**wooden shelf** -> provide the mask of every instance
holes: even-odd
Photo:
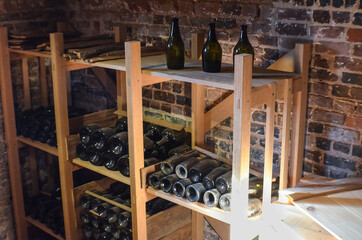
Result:
[[[9,52],[12,53],[22,54],[24,55],[37,57],[50,58],[51,58],[51,56],[50,52],[45,51],[33,50],[25,50],[15,49],[9,48]]]
[[[125,205],[111,200],[107,198],[105,198],[97,194],[87,190],[83,193],[85,193],[99,199],[108,203],[115,206],[120,208],[126,211],[131,212],[132,212],[132,209],[129,207]]]
[[[65,239],[61,236],[57,234],[56,234],[50,229],[45,225],[37,220],[34,219],[28,216],[27,218],[26,216],[26,221],[30,224],[38,228],[55,238],[60,240],[64,240]]]
[[[49,146],[48,144],[40,143],[42,142],[32,140],[28,138],[26,138],[22,136],[17,136],[17,140],[20,142],[33,147],[39,149],[55,156],[58,156],[58,151],[56,147]]]
[[[126,184],[130,185],[130,178],[128,177],[123,176],[120,172],[116,171],[111,171],[102,166],[97,166],[93,165],[89,162],[88,161],[84,161],[78,158],[74,159],[73,158],[73,163],[80,166],[88,169],[103,175],[108,177]]]
[[[216,219],[229,224],[231,223],[231,216],[230,212],[227,212],[215,207],[210,208],[205,205],[201,203],[195,202],[191,202],[184,198],[180,198],[172,194],[166,193],[160,190],[156,190],[148,186],[147,191],[147,192],[174,203],[192,210],[207,216],[209,216]]]

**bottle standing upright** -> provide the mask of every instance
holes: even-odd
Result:
[[[233,52],[233,61],[235,61],[235,55],[242,54],[252,54],[253,56],[253,63],[254,61],[254,50],[251,44],[248,39],[247,32],[247,25],[242,25],[241,28],[241,35],[239,40],[235,46]]]
[[[184,52],[184,45],[183,41],[181,37],[180,31],[178,23],[179,22],[178,18],[173,18],[171,28],[170,35],[168,41],[166,50],[166,54],[167,68],[170,69],[183,69],[184,67],[184,59],[185,61]]]
[[[215,29],[215,23],[210,23],[209,26],[209,33],[208,38],[204,45],[202,52],[202,63],[203,71],[208,72],[217,73],[215,72],[220,72],[221,68],[222,54],[222,50],[220,45],[218,41],[217,40]]]

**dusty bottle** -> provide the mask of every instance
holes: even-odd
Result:
[[[82,144],[77,144],[76,151],[77,156],[82,160],[86,160],[86,151],[87,147]]]
[[[118,207],[112,207],[108,209],[107,210],[107,221],[110,223],[115,223],[117,220],[118,216],[122,211],[123,210]]]
[[[87,160],[94,165],[99,166],[103,165],[102,159],[100,155],[102,154],[93,146],[88,146],[86,150],[86,160]]]
[[[146,136],[145,135],[143,140],[144,142],[144,156],[145,158],[152,157],[154,154],[155,149],[155,145],[153,141],[149,138]]]
[[[162,139],[162,132],[164,129],[163,127],[153,124],[149,124],[146,129],[144,135],[148,137],[150,139],[155,142],[160,141],[158,140]]]
[[[222,52],[221,46],[217,40],[215,29],[215,23],[210,23],[209,26],[209,33],[208,38],[204,45],[202,52],[202,63],[203,71],[208,72],[214,72],[212,73],[220,72],[221,68]]]
[[[146,158],[144,159],[144,163],[145,167],[148,166],[149,166],[153,165],[159,162],[157,158],[151,157],[153,158]]]
[[[253,198],[260,198],[262,197],[263,189],[263,179],[261,178],[255,177],[251,177],[253,178],[249,178],[249,196]]]
[[[117,224],[119,227],[124,228],[129,227],[131,224],[131,213],[126,211],[122,212],[122,213],[118,215]]]
[[[120,132],[110,137],[108,141],[109,148],[112,153],[119,156],[126,155],[124,154],[128,153],[128,133],[126,132]]]
[[[170,35],[168,41],[166,50],[166,54],[167,68],[170,69],[183,69],[184,67],[184,44],[182,39],[181,36],[178,23],[180,21],[176,18],[173,18],[171,28]]]
[[[195,183],[191,185],[189,185],[186,189],[186,196],[189,201],[194,202],[198,202],[198,201],[202,202],[204,193],[206,192],[206,190],[202,183]]]
[[[248,200],[248,217],[254,216],[255,215],[261,211],[262,207],[262,203],[260,200],[260,199],[255,198],[251,198],[249,199]],[[230,211],[231,209],[231,193],[227,193],[227,194],[222,195],[219,200],[219,204],[221,209],[225,211]]]
[[[179,155],[187,152],[191,150],[191,147],[189,145],[185,144],[181,145],[177,147],[173,148],[172,149],[168,151],[168,156],[170,157],[174,155]]]
[[[203,200],[206,206],[207,205],[209,207],[217,207],[219,202],[219,199],[221,195],[219,191],[216,189],[211,189],[206,191],[203,197]]]
[[[91,210],[92,210],[97,213],[98,213],[98,209],[101,204],[102,204],[102,200],[101,200],[97,198],[93,198],[91,201]]]
[[[85,225],[83,225],[83,234],[86,240],[87,239],[91,239],[93,235],[93,231],[91,226],[87,224]]]
[[[196,151],[194,151],[184,155],[176,155],[172,156],[161,163],[161,171],[166,175],[170,174],[174,172],[176,167],[181,163],[187,159],[190,158],[199,156],[199,153]]]
[[[108,209],[112,207],[112,205],[108,204],[110,203],[104,202],[98,206],[98,210],[97,214],[98,212],[101,218],[102,217],[104,219],[108,218],[107,217],[107,215]]]
[[[92,144],[93,142],[93,136],[94,132],[100,128],[98,125],[87,125],[82,127],[79,133],[80,137],[80,140],[83,145],[88,146]]]
[[[230,171],[226,173],[217,178],[215,182],[215,185],[218,191],[222,194],[226,193],[231,191],[231,181],[232,171]]]
[[[186,134],[184,130],[180,131],[177,131],[172,129],[166,128],[166,129],[162,131],[162,139],[155,143],[159,146],[167,145],[168,146],[171,148],[178,146],[184,143],[185,142]]]
[[[106,168],[107,169],[111,171],[117,171],[119,167],[119,157],[116,155],[110,152],[106,152],[101,155],[101,156],[103,164]]]
[[[90,222],[91,214],[88,212],[83,212],[81,213],[80,214],[80,218],[82,223],[85,224],[89,224]]]
[[[233,58],[235,63],[235,55],[242,54],[252,54],[254,60],[254,50],[248,39],[247,34],[247,25],[242,25],[241,28],[241,35],[239,40],[234,48],[233,53]]]
[[[156,172],[150,175],[148,182],[151,187],[155,189],[159,189],[160,187],[160,183],[161,179],[166,175],[161,171],[157,171],[159,172]]]
[[[86,194],[82,196],[80,200],[80,204],[83,209],[90,209],[91,207],[91,205],[93,197],[87,194]]]
[[[191,180],[186,178],[187,179],[182,179],[174,183],[172,189],[174,194],[179,197],[183,197],[184,196],[186,192],[186,188],[190,185],[193,184]]]
[[[168,175],[162,178],[160,182],[160,186],[161,190],[167,193],[171,192],[172,191],[172,187],[174,183],[178,181],[179,179],[176,174],[170,174],[172,175]]]
[[[120,173],[124,176],[128,177],[130,176],[129,159],[129,155],[125,155],[123,156],[118,159],[118,169]]]
[[[121,118],[117,120],[115,128],[115,131],[118,133],[122,132],[126,132],[128,130],[128,126],[127,117],[121,117]]]
[[[218,177],[224,174],[229,171],[230,171],[230,168],[220,167],[214,169],[206,175],[203,179],[203,184],[207,190],[211,189],[215,187],[215,182]]]
[[[109,138],[115,134],[115,130],[111,128],[105,127],[106,128],[101,128],[95,131],[93,135],[94,146],[97,150],[102,152],[106,150],[108,146],[108,142]]]
[[[177,165],[175,169],[175,172],[179,178],[184,179],[188,178],[189,176],[189,172],[190,168],[194,166],[195,165],[201,161],[195,157],[191,157]]]
[[[216,160],[210,159],[206,159],[201,161],[192,167],[189,171],[189,176],[192,182],[193,181],[195,183],[202,181],[203,178],[211,171],[219,166],[220,166],[220,162]]]

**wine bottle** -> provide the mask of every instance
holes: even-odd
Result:
[[[189,145],[185,144],[181,145],[177,147],[173,148],[172,149],[168,151],[168,156],[170,157],[174,155],[179,155],[187,152],[191,150],[191,147]]]
[[[210,159],[206,159],[201,161],[195,165],[189,170],[189,174],[191,181],[193,181],[195,183],[202,181],[203,178],[211,171],[215,168],[219,166],[220,166],[220,162],[216,160]]]
[[[207,190],[204,195],[203,198],[204,203],[209,207],[217,207],[218,205],[219,199],[221,195],[219,191],[216,189],[209,189],[211,190]]]
[[[110,223],[115,223],[117,220],[118,216],[122,211],[123,210],[118,207],[112,207],[107,210],[107,221]]]
[[[203,198],[203,196],[206,190],[202,183],[195,183],[191,185],[189,185],[186,189],[186,196],[188,200],[192,202],[196,202],[200,201],[201,202]]]
[[[128,129],[128,125],[127,118],[125,117],[121,117],[121,118],[117,120],[115,128],[115,131],[118,133],[122,132],[126,132]]]
[[[104,202],[98,206],[98,210],[97,214],[98,212],[101,218],[102,217],[104,219],[108,218],[107,217],[107,215],[108,209],[112,207],[112,205],[108,204],[110,203]]]
[[[88,225],[84,225],[83,228],[83,234],[86,240],[87,239],[91,239],[93,235],[93,230],[91,226],[87,224]]]
[[[182,179],[174,183],[172,188],[175,195],[179,197],[183,197],[185,194],[187,186],[193,184],[191,180],[186,178],[187,179]]]
[[[128,177],[130,176],[129,159],[129,155],[125,155],[121,157],[120,157],[118,161],[118,169],[120,173],[124,176]]]
[[[242,54],[252,54],[254,61],[254,50],[248,39],[247,34],[247,25],[242,25],[241,28],[241,35],[239,40],[235,46],[233,52],[233,57],[235,63],[235,55]]]
[[[80,200],[80,204],[83,209],[89,209],[91,208],[91,204],[93,199],[93,197],[87,194],[86,194],[82,196]]]
[[[102,200],[101,200],[97,198],[93,198],[91,201],[91,210],[92,210],[97,213],[98,213],[99,207],[102,203]]]
[[[98,239],[99,240],[113,240],[113,236],[110,232],[112,231],[113,227],[109,225],[107,225],[103,228],[108,230],[106,231],[101,233]]]
[[[160,185],[160,183],[161,179],[166,175],[161,171],[157,171],[159,172],[156,172],[150,175],[149,180],[148,182],[151,187],[155,189],[159,189]]]
[[[203,71],[208,72],[217,73],[215,72],[220,72],[221,68],[222,54],[222,50],[220,45],[218,41],[217,40],[215,29],[215,23],[210,23],[209,26],[209,33],[208,38],[204,45],[202,52],[202,63]]]
[[[94,146],[97,150],[102,152],[106,150],[108,146],[108,141],[111,136],[115,135],[115,130],[111,128],[107,127],[103,128],[101,128],[95,131],[93,135]]]
[[[199,153],[197,151],[193,151],[189,153],[184,155],[175,155],[167,159],[161,163],[161,171],[166,175],[170,174],[174,172],[177,165],[189,158],[195,157],[199,156]]]
[[[144,143],[144,157],[146,158],[151,157],[156,155],[158,154],[154,152],[158,150],[156,150],[156,146],[152,140],[146,136],[145,135],[143,139]]]
[[[231,201],[231,193],[225,193],[227,194],[223,194],[220,198],[219,201],[219,205],[222,210],[226,211],[230,211]]]
[[[184,129],[181,131],[177,131],[172,129],[166,128],[166,129],[162,131],[162,139],[155,143],[159,146],[167,145],[168,147],[172,148],[180,145],[184,143],[185,141],[186,134],[184,130]]]
[[[126,132],[120,132],[110,137],[108,143],[110,151],[114,154],[119,156],[126,155],[124,154],[128,153],[128,133]]]
[[[76,153],[77,155],[80,159],[85,161],[86,159],[86,151],[87,147],[82,144],[78,144],[76,147]]]
[[[144,159],[144,163],[145,167],[148,166],[150,166],[158,163],[159,162],[157,158],[151,157],[153,158],[148,158]]]
[[[88,212],[83,212],[81,213],[80,214],[80,218],[82,223],[85,224],[89,224],[90,222],[91,214]]]
[[[113,195],[117,195],[122,193],[123,192],[128,188],[129,188],[129,186],[123,183],[119,182],[115,182],[111,184],[109,188],[109,192]]]
[[[123,228],[130,227],[131,223],[131,213],[126,211],[123,212],[118,215],[117,224],[120,228]]]
[[[226,173],[217,178],[215,182],[215,185],[218,191],[222,194],[226,193],[231,191],[231,181],[232,171],[230,171]]]
[[[93,236],[92,234],[93,239],[95,239],[99,240],[101,233],[102,232],[98,229],[94,229],[93,232]]]
[[[166,54],[167,68],[170,69],[183,69],[184,67],[184,44],[182,39],[181,36],[178,23],[179,22],[178,18],[173,18],[169,37],[166,50]]]
[[[172,187],[174,183],[178,181],[179,179],[176,174],[170,174],[172,175],[168,175],[162,178],[160,182],[160,187],[162,191],[168,193],[172,191]]]
[[[110,152],[106,152],[101,155],[101,156],[103,164],[108,170],[113,171],[117,171],[119,168],[119,157],[116,155]]]
[[[156,142],[162,139],[162,132],[164,129],[163,127],[153,124],[149,124],[146,129],[144,135],[153,141]]]
[[[79,133],[81,142],[84,146],[88,146],[92,144],[93,142],[93,136],[94,132],[100,128],[98,125],[86,125],[81,128]]]
[[[179,178],[184,179],[188,178],[189,174],[189,169],[195,165],[196,164],[200,162],[196,157],[191,157],[177,165],[175,169],[175,172]]]
[[[262,207],[262,202],[257,198],[251,198],[249,199],[248,200],[248,217],[254,216],[255,215],[261,211]],[[230,211],[231,209],[231,193],[227,193],[227,194],[222,195],[219,200],[219,204],[221,209],[225,211]]]
[[[57,146],[57,141],[56,132],[50,132],[49,134],[48,132],[46,143],[47,144],[50,146]]]
[[[102,159],[100,155],[101,153],[93,146],[89,146],[86,150],[86,160],[87,160],[94,165],[98,166],[102,166],[103,164]]]
[[[261,178],[255,177],[251,177],[253,178],[249,178],[249,196],[253,198],[260,198],[262,197],[263,189],[263,179]]]
[[[203,183],[205,187],[207,190],[211,189],[215,187],[215,182],[217,178],[218,177],[224,174],[229,171],[230,171],[230,168],[220,167],[214,169],[203,178]]]

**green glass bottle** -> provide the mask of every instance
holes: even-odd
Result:
[[[218,41],[217,41],[215,29],[215,23],[210,23],[209,26],[209,35],[207,40],[204,45],[202,52],[202,63],[203,71],[208,72],[220,72],[221,69],[222,51],[221,47]]]
[[[182,39],[181,36],[177,18],[173,18],[171,28],[170,35],[168,41],[166,50],[166,54],[167,68],[170,69],[183,69],[184,67],[184,59],[185,61],[184,52],[184,44]]]
[[[247,27],[246,25],[242,25],[241,28],[241,35],[239,40],[235,46],[233,52],[233,58],[235,61],[235,55],[242,54],[252,54],[253,56],[253,63],[254,61],[254,50],[248,39],[247,34]]]

